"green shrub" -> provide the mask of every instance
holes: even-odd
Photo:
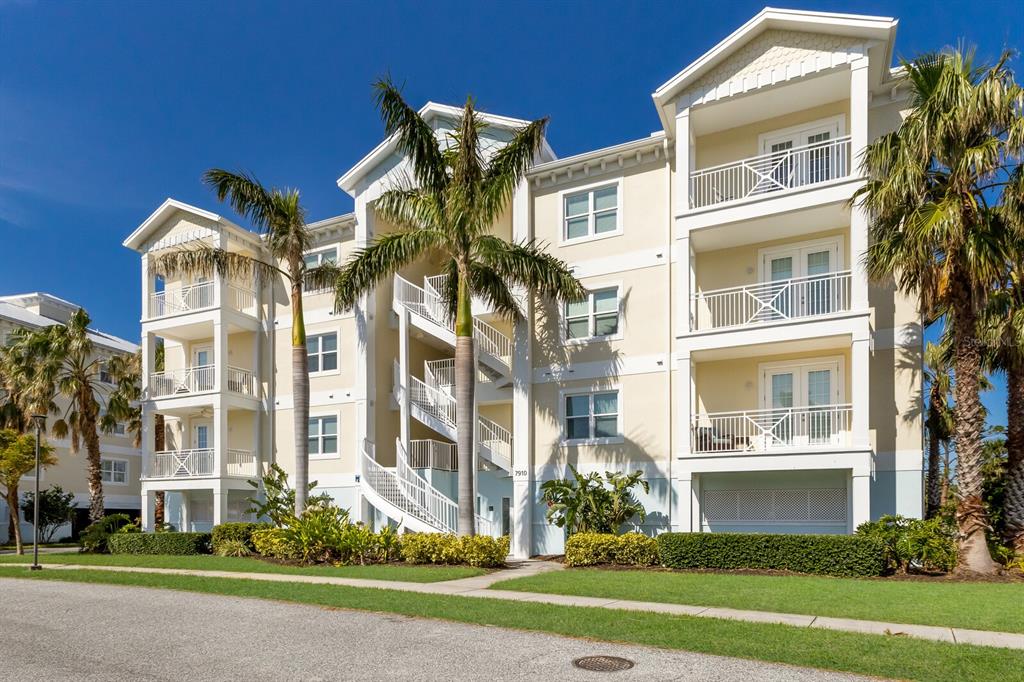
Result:
[[[885,549],[879,541],[870,537],[842,535],[735,534],[727,533],[663,533],[657,537],[659,555],[663,565],[670,568],[691,569],[759,569],[780,570],[840,576],[875,576],[883,574],[886,568]]]
[[[874,539],[883,545],[887,568],[898,571],[917,570],[947,572],[955,569],[958,559],[956,536],[957,530],[952,520],[940,516],[925,520],[886,515],[877,521],[862,523],[856,530],[857,536]]]
[[[255,530],[251,535],[252,543],[257,554],[266,557],[287,560],[294,560],[299,558],[297,548],[285,536],[282,528],[271,527],[264,529]]]
[[[250,556],[253,552],[247,543],[243,541],[235,539],[226,539],[214,545],[213,553],[219,556],[230,557],[245,557]]]
[[[108,553],[108,539],[123,527],[133,525],[130,517],[124,513],[108,515],[86,527],[80,536],[81,551],[88,553]]]
[[[221,523],[212,529],[212,544],[214,553],[220,553],[218,549],[222,543],[230,541],[240,542],[251,551],[255,550],[252,540],[252,533],[257,530],[271,527],[270,524],[264,523],[238,522]]]
[[[570,463],[571,478],[550,480],[543,483],[541,487],[543,501],[547,504],[546,518],[549,524],[566,529],[568,536],[581,532],[604,533],[618,533],[622,527],[636,516],[642,523],[646,517],[646,510],[633,494],[633,488],[638,487],[646,493],[650,492],[648,482],[642,479],[643,472],[638,470],[630,474],[619,472],[606,472],[604,477],[595,472],[583,475]]]
[[[505,536],[497,539],[486,536],[467,536],[459,537],[451,534],[429,533],[409,533],[401,537],[401,556],[406,562],[416,564],[465,564],[477,567],[496,567],[503,566],[509,550],[509,538]]]
[[[347,511],[330,505],[308,507],[302,517],[287,519],[281,528],[265,526],[253,529],[250,536],[253,549],[260,555],[285,560],[297,560],[303,563],[364,564],[389,561],[398,558],[400,539],[393,529],[385,528],[376,534],[361,523],[349,523]]]
[[[656,540],[640,533],[628,533],[620,536],[602,533],[577,533],[567,539],[565,549],[565,563],[569,566],[587,566],[603,564],[612,564],[648,566],[658,563],[658,550]]]
[[[110,536],[108,541],[109,549],[112,554],[154,555],[190,555],[209,554],[211,546],[211,534],[204,532],[166,532],[162,533],[118,533]]]

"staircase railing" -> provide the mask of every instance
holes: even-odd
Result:
[[[420,469],[430,468],[448,471],[458,471],[457,450],[455,444],[431,439],[415,439],[410,441],[409,457],[410,465]]]
[[[406,452],[400,439],[396,439],[396,474],[403,493],[408,498],[421,510],[426,518],[421,519],[446,532],[455,533],[458,527],[458,505],[431,485],[410,466]]]
[[[510,462],[512,457],[512,436],[511,432],[495,422],[483,416],[479,416],[477,437],[478,447],[489,449],[493,454]]]
[[[410,375],[409,398],[420,409],[441,421],[446,425],[454,429],[456,425],[456,402],[454,398],[440,390],[428,385],[418,378]]]

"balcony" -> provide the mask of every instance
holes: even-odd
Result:
[[[420,469],[429,468],[447,471],[458,471],[458,463],[456,444],[430,439],[411,440],[409,452],[409,462],[411,467]]]
[[[147,479],[188,479],[214,476],[215,462],[215,452],[213,448],[191,449],[154,452],[149,461]],[[224,463],[225,475],[231,477],[255,477],[257,473],[256,458],[252,451],[238,449],[227,449]]]
[[[149,305],[149,319],[153,319],[196,312],[213,309],[215,302],[214,281],[207,281],[172,289],[168,289],[151,295]],[[231,284],[227,286],[224,307],[252,316],[256,314],[256,299],[254,290]]]
[[[842,271],[701,292],[692,297],[691,317],[694,331],[705,331],[727,328],[742,328],[793,319],[818,317],[850,310],[851,271]]]
[[[698,209],[760,197],[770,193],[812,186],[847,177],[850,173],[850,136],[846,136],[805,145],[694,171],[690,176],[690,209]]]
[[[216,364],[207,364],[150,374],[148,398],[175,397],[211,392],[215,389]],[[226,388],[229,392],[251,397],[257,397],[255,377],[250,370],[229,366],[227,369]]]
[[[836,448],[851,445],[852,406],[848,404],[826,405],[697,414],[693,416],[691,449],[694,454],[761,454],[790,449]]]

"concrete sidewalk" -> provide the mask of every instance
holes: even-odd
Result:
[[[488,589],[491,585],[504,580],[528,576],[544,572],[563,569],[563,564],[531,560],[514,564],[507,569],[476,577],[431,583],[419,583],[306,575],[232,572],[224,571],[62,564],[46,563],[46,569],[73,570],[86,569],[134,573],[149,573],[296,583],[341,585],[351,587],[395,590],[426,594],[445,595],[569,606],[588,607],[714,618],[892,636],[904,636],[949,643],[1018,649],[1024,649],[1024,634],[911,624],[904,624],[797,614],[689,605]]]

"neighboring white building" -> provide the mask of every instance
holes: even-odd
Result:
[[[134,517],[140,514],[140,450],[133,446],[134,438],[122,425],[114,434],[100,433],[104,502],[108,513],[126,513]],[[6,345],[16,329],[23,328],[35,330],[66,323],[80,306],[47,293],[34,293],[0,296],[0,344]],[[72,453],[70,439],[43,435],[53,447],[59,464],[44,471],[40,479],[40,489],[44,490],[53,485],[59,485],[64,491],[73,493],[77,512],[74,522],[56,531],[54,538],[58,540],[82,529],[88,524],[89,493],[84,444],[77,454]],[[98,356],[104,357],[138,352],[138,345],[95,329],[90,334]],[[8,540],[8,508],[0,498],[0,543]],[[48,415],[48,426],[61,417],[68,404],[67,399],[58,396],[57,403],[60,415]],[[34,488],[34,474],[22,478],[19,493],[23,496]],[[23,539],[30,540],[33,526],[22,519],[21,527]],[[109,383],[109,391],[116,387]]]
[[[644,529],[845,533],[881,514],[921,515],[921,326],[913,301],[884,286],[869,285],[862,261],[869,241],[865,214],[849,201],[861,183],[856,162],[868,142],[898,126],[907,106],[898,71],[891,69],[895,19],[766,9],[653,93],[662,128],[645,138],[560,160],[546,147],[493,231],[508,240],[538,239],[569,264],[591,292],[589,301],[559,310],[528,307],[525,320],[514,325],[477,304],[478,512],[483,533],[511,533],[514,555],[559,552],[563,531],[546,524],[538,486],[575,466],[582,471],[642,470],[651,486]],[[168,452],[153,453],[151,433],[144,444],[143,509],[148,514],[155,490],[171,491],[172,522],[195,528],[242,516],[250,489],[246,481],[273,460],[293,472],[289,308],[283,282],[160,281],[148,273],[152,255],[196,241],[258,254],[260,239],[217,214],[169,199],[125,241],[142,255],[144,363],[149,380],[145,423],[161,412],[166,417]],[[352,314],[334,315],[329,294],[309,291],[304,299],[311,371],[310,476],[357,517],[377,524],[389,518],[413,530],[453,529],[457,491],[454,449],[453,334],[437,303],[439,263],[423,260],[364,298]],[[340,261],[392,227],[375,214],[374,203],[407,165],[388,138],[337,181],[355,200],[355,213],[315,223],[309,262]],[[487,114],[484,139],[500,146],[523,121]],[[429,102],[420,112],[445,136],[460,110]],[[167,348],[167,369],[153,373],[153,352],[160,337]]]

